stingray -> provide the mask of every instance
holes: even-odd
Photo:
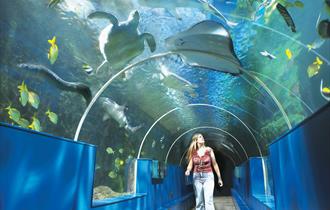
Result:
[[[205,20],[194,25],[189,29],[166,39],[166,46],[170,52],[177,53],[183,60],[187,64],[194,67],[199,67],[232,74],[236,76],[242,73],[242,67],[234,51],[232,40],[228,31],[224,27],[223,25],[217,22],[209,20]]]
[[[109,20],[110,24],[104,28],[101,32],[99,36],[99,47],[104,60],[101,64],[97,69],[96,72],[108,61],[113,69],[119,69],[124,67],[128,63],[136,57],[140,55],[144,50],[144,42],[146,41],[151,51],[154,52],[156,48],[156,43],[154,38],[151,34],[147,33],[140,34],[137,28],[139,23],[140,17],[138,11],[131,12],[127,21],[121,22],[119,23],[118,19],[112,14],[100,11],[97,11],[90,14],[87,18],[101,18]]]

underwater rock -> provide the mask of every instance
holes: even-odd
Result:
[[[113,15],[109,13],[98,11],[89,14],[87,18],[99,18],[108,19],[110,22],[110,24],[104,28],[101,32],[99,36],[99,48],[104,59],[104,60],[99,66],[96,70],[96,74],[105,63],[109,62],[112,69],[120,69],[124,67],[132,60],[136,57],[140,55],[144,50],[144,41],[146,41],[151,51],[154,52],[156,48],[156,43],[154,38],[151,34],[147,33],[140,34],[137,29],[139,24],[140,16],[138,11],[131,12],[127,21],[121,22],[119,23],[117,18]]]
[[[102,186],[98,186],[94,188],[93,195],[93,199],[96,200],[100,200],[121,195],[121,193],[116,192],[111,189],[111,188],[107,186],[101,185]]]
[[[325,39],[330,38],[330,22],[327,18],[327,20],[324,20],[320,21],[317,28],[318,28],[318,33],[321,37]]]

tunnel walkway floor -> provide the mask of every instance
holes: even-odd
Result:
[[[238,210],[235,207],[233,199],[231,196],[221,196],[217,197],[214,197],[214,200],[215,210]],[[195,210],[195,208],[191,209],[194,210]]]

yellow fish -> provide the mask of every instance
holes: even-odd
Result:
[[[307,72],[308,72],[308,76],[311,77],[316,76],[314,75],[318,74],[322,64],[323,64],[323,61],[318,57],[316,57],[315,61],[310,65],[309,66]]]
[[[45,113],[48,117],[50,121],[54,124],[57,124],[58,120],[58,117],[56,113],[52,112],[48,109],[46,113]]]
[[[8,114],[10,119],[11,119],[15,122],[17,123],[21,119],[21,115],[19,111],[17,109],[13,108],[10,106],[8,106],[8,107],[4,109],[8,110]]]
[[[290,49],[286,49],[285,52],[289,60],[291,60],[292,57],[292,53]]]
[[[310,50],[314,49],[314,46],[311,44],[307,44],[308,51],[312,51]]]
[[[29,92],[27,87],[25,83],[24,84],[24,80],[21,85],[18,86],[19,92],[20,92],[20,96],[19,101],[21,102],[22,106],[25,106],[27,104],[28,100],[28,94]]]
[[[318,57],[316,57],[316,60],[312,63],[319,66],[320,67],[323,63],[323,61]]]
[[[30,125],[27,127],[30,128],[33,130],[40,131],[42,130],[40,123],[40,121],[34,116],[33,118],[32,116],[32,121]]]
[[[322,90],[322,92],[326,94],[330,94],[330,88],[328,87],[324,87]]]
[[[57,59],[58,55],[58,46],[56,44],[56,36],[55,36],[50,40],[48,40],[48,43],[51,45],[48,52],[48,58],[51,64],[54,64]]]
[[[317,65],[313,63],[314,64],[309,65],[307,71],[309,78],[310,78],[318,74],[319,72],[320,66]]]

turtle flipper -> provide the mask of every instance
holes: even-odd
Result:
[[[141,36],[142,38],[146,40],[151,52],[154,52],[156,48],[156,43],[154,38],[152,34],[148,33],[143,33]]]
[[[136,10],[132,11],[131,11],[128,18],[129,24],[131,28],[137,29],[139,24],[140,19],[140,15],[138,11]]]
[[[88,18],[101,18],[108,19],[113,25],[118,26],[118,19],[113,15],[109,13],[100,11],[95,11],[97,12],[94,12],[88,15]]]

